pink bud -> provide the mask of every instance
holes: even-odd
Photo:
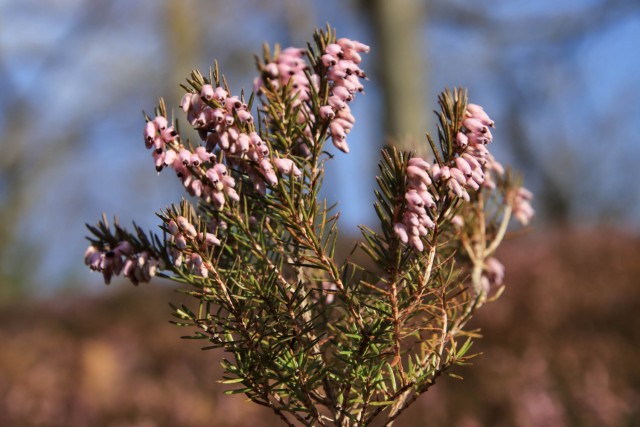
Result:
[[[350,133],[351,129],[353,128],[353,124],[350,122],[346,120],[339,117],[335,117],[333,121],[336,125],[338,125],[343,128],[346,134]]]
[[[211,158],[212,154],[207,151],[205,147],[201,146],[198,146],[195,150],[195,154],[197,155],[201,162],[206,162],[211,160]]]
[[[178,249],[183,250],[186,248],[187,244],[185,236],[181,234],[177,234],[175,237],[175,244]]]
[[[338,60],[334,55],[328,54],[326,54],[321,57],[322,62],[325,67],[331,67],[336,65]]]
[[[226,187],[225,192],[226,190],[227,197],[231,200],[238,202],[240,199],[240,198],[238,194],[234,189],[230,187]]]
[[[193,195],[197,197],[201,197],[203,188],[202,180],[194,179],[191,183],[189,188],[190,192]]]
[[[475,169],[472,174],[471,177],[471,178],[479,184],[483,184],[481,183],[485,180],[485,176],[482,170],[483,169]]]
[[[225,116],[225,111],[221,109],[218,108],[213,110],[212,115],[213,120],[217,123],[221,123],[224,122]]]
[[[394,233],[397,235],[401,242],[406,244],[408,241],[408,237],[407,230],[405,225],[401,223],[395,223],[393,229],[394,229]]]
[[[297,167],[291,159],[279,158],[274,159],[274,163],[279,172],[283,174],[288,174],[293,173],[294,176],[298,177],[301,175],[301,171]]]
[[[431,229],[435,228],[435,224],[431,218],[427,215],[425,214],[420,217],[420,225],[421,225],[429,229]]]
[[[177,223],[173,220],[170,220],[167,224],[167,228],[168,232],[172,235],[176,235],[178,232],[179,231]]]
[[[467,162],[474,171],[482,168],[480,162],[471,154],[467,152],[463,153],[462,153],[461,157]]]
[[[124,277],[132,277],[137,264],[135,260],[131,258],[127,258],[124,264],[122,272]]]
[[[410,209],[421,208],[423,208],[424,204],[422,198],[417,194],[416,190],[410,190],[405,194],[405,198],[407,201],[408,205]]]
[[[239,98],[237,96],[233,96],[233,97],[226,98],[224,101],[225,109],[229,112],[231,112],[242,107],[243,105]]]
[[[460,157],[456,157],[454,160],[456,165],[458,169],[462,171],[462,173],[466,176],[470,176],[472,172],[472,169],[470,165],[464,158]]]
[[[435,163],[431,168],[431,171],[433,180],[438,181],[440,181],[442,177],[441,174],[441,169],[439,165],[440,164]]]
[[[156,152],[159,154],[163,151],[165,147],[165,143],[163,139],[159,136],[155,137],[157,138],[154,138],[152,145]]]
[[[341,57],[343,53],[343,50],[341,46],[337,44],[328,44],[325,49],[325,53],[332,55],[332,56]]]
[[[468,104],[467,107],[466,112],[468,116],[477,119],[485,125],[490,127],[494,127],[494,121],[489,117],[481,106],[474,104]]]
[[[341,86],[335,86],[332,91],[332,94],[344,101],[351,101],[353,98],[353,94],[346,89],[345,87]]]
[[[265,70],[266,72],[272,79],[278,77],[279,74],[278,65],[272,62],[267,64],[266,63]]]
[[[130,243],[126,241],[123,241],[118,244],[114,250],[115,254],[118,255],[129,255],[133,252],[133,248]]]
[[[347,50],[355,49],[356,45],[353,41],[347,38],[339,38],[336,43],[342,48],[342,49]]]
[[[425,185],[431,185],[431,180],[427,173],[422,169],[416,166],[408,166],[407,171],[407,175],[410,180],[417,180],[425,183]]]
[[[220,178],[218,174],[215,169],[211,168],[205,172],[206,177],[211,181],[211,182],[214,186],[215,189],[220,182]]]
[[[188,150],[187,149],[183,149],[179,151],[178,157],[182,163],[182,164],[186,166],[190,164],[191,156],[192,153]]]
[[[411,157],[413,158],[409,159],[408,164],[410,166],[416,167],[424,171],[428,170],[430,166],[428,162],[423,159],[419,157]]]
[[[184,229],[186,233],[189,237],[194,238],[197,236],[197,232],[194,225],[189,223],[189,224],[186,225]]]
[[[467,134],[469,143],[476,145],[485,145],[489,143],[491,141],[483,134],[473,133],[469,133]]]
[[[145,141],[147,145],[147,148],[150,148],[152,143],[156,136],[157,131],[154,122],[151,121],[146,123],[144,133]]]
[[[329,105],[334,109],[334,111],[340,110],[346,107],[346,103],[341,99],[338,97],[334,95],[329,97],[328,100]]]
[[[464,221],[461,215],[455,215],[451,220],[451,224],[457,229],[461,229],[464,225]]]
[[[419,252],[422,252],[424,249],[424,245],[420,237],[415,235],[413,235],[409,237],[409,245],[411,246]]]
[[[520,187],[518,190],[517,195],[525,200],[532,200],[534,196],[532,192],[529,190],[523,187]]]
[[[237,144],[241,152],[245,153],[249,150],[250,146],[250,139],[248,135],[244,133],[240,133],[238,136],[237,140]]]
[[[207,233],[206,232],[204,241],[208,244],[206,245],[212,245],[219,246],[221,242],[220,241],[214,234],[210,233]],[[200,237],[201,239],[203,238],[201,237]]]
[[[198,268],[202,265],[203,261],[200,255],[196,253],[193,253],[191,256],[189,261],[192,266]]]
[[[239,110],[237,111],[238,119],[243,123],[253,123],[253,118],[250,112],[246,110]]]
[[[211,84],[206,84],[202,86],[200,94],[201,94],[201,97],[209,101],[213,99],[214,95],[214,89]]]
[[[220,177],[223,177],[227,175],[227,170],[226,166],[222,163],[217,163],[213,168]]]
[[[478,120],[474,118],[468,118],[462,121],[463,126],[471,132],[474,133],[479,134],[483,134],[487,132],[488,132],[488,128],[481,122]]]
[[[333,145],[338,149],[344,152],[345,153],[349,153],[349,149],[348,145],[344,139],[332,138]]]
[[[360,55],[358,54],[356,50],[348,50],[350,51],[345,51],[344,55],[344,59],[346,59],[352,61],[356,64],[357,64],[361,63],[362,59]]]
[[[230,146],[230,144],[228,132],[224,131],[226,132],[219,133],[218,136],[218,140],[220,147],[224,150],[228,150]]]
[[[465,184],[467,188],[470,188],[477,191],[479,188],[479,184],[481,184],[477,182],[471,177],[470,176],[464,184]]]
[[[333,109],[330,105],[328,105],[320,107],[320,117],[325,120],[331,120],[334,116],[335,118],[335,113]]]
[[[449,167],[445,165],[446,166],[442,166],[440,170],[440,175],[442,179],[446,180],[450,178],[450,172]]]
[[[263,142],[261,138],[257,132],[251,132],[249,135],[249,137],[251,141],[255,146],[259,146],[263,144]]]
[[[421,191],[417,191],[419,196],[420,196],[426,208],[431,208],[435,207],[436,204],[435,204],[432,194],[425,190],[419,190]]]
[[[336,116],[353,124],[355,123],[355,118],[351,113],[348,104],[345,108],[336,112]]]
[[[164,164],[167,165],[172,165],[177,157],[177,153],[173,150],[169,149],[168,150],[164,152]]]
[[[454,179],[450,179],[447,181],[447,185],[454,195],[461,198],[463,197],[463,193],[464,191],[460,184]]]
[[[455,179],[459,184],[463,185],[466,183],[467,179],[464,174],[460,169],[453,167],[451,168],[450,169],[450,173],[453,179]]]
[[[180,105],[183,110],[185,113],[189,111],[191,107],[192,95],[192,93],[187,92],[182,98]]]
[[[217,209],[222,209],[225,203],[224,194],[220,191],[214,190],[211,194],[211,198],[213,202]]]
[[[353,41],[354,49],[358,52],[367,53],[370,51],[370,47],[367,45],[357,41]]]
[[[334,121],[332,121],[329,125],[329,130],[332,137],[332,138],[336,138],[340,140],[343,140],[346,136],[344,129],[339,124]]]
[[[176,221],[178,225],[180,228],[185,229],[190,223],[186,217],[182,216],[178,216],[176,219]]]
[[[463,149],[467,147],[469,141],[467,135],[462,132],[458,132],[456,136],[456,138],[457,146]]]
[[[172,142],[177,138],[178,134],[174,127],[167,127],[160,132],[161,137],[166,143]]]
[[[216,100],[223,103],[228,96],[228,92],[225,89],[221,87],[217,87],[214,91],[214,97]]]
[[[166,118],[162,116],[157,116],[154,120],[154,122],[158,130],[163,130],[168,127],[168,122]]]

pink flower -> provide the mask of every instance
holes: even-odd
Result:
[[[516,219],[523,225],[528,225],[530,221],[533,217],[535,213],[530,203],[533,198],[533,193],[523,187],[519,187],[515,192],[513,200],[513,214]]]
[[[494,122],[487,114],[481,106],[474,104],[468,104],[466,110],[466,115],[469,117],[474,118],[478,120],[485,125],[490,127],[494,127]]]
[[[200,96],[201,94],[201,97],[209,101],[213,99],[214,95],[214,89],[211,84],[206,84],[202,86]]]
[[[281,174],[289,174],[293,173],[294,176],[298,177],[302,175],[302,173],[300,170],[291,159],[283,158],[277,158],[273,160],[276,167]]]

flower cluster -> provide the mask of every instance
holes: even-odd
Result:
[[[184,216],[177,216],[175,220],[172,219],[167,222],[166,226],[173,242],[172,255],[173,265],[178,268],[185,264],[188,270],[192,273],[204,277],[208,277],[208,270],[200,255],[194,251],[187,251],[189,244],[198,249],[205,250],[211,246],[219,246],[221,242],[215,234],[207,231],[199,232],[193,224]]]
[[[148,282],[154,277],[158,268],[163,269],[161,262],[151,256],[148,251],[143,251],[136,253],[132,246],[126,241],[122,241],[112,250],[101,250],[94,245],[90,245],[85,252],[85,263],[91,270],[101,272],[107,285],[113,276],[121,274],[126,277],[135,285]]]
[[[228,175],[226,166],[222,163],[214,164],[215,156],[204,147],[200,146],[192,150],[180,143],[179,137],[173,127],[168,125],[167,119],[163,116],[158,116],[147,122],[145,129],[145,139],[148,148],[154,148],[153,154],[156,164],[156,168],[159,172],[166,166],[172,167],[191,196],[204,197],[207,201],[212,200],[217,207],[221,208],[225,202],[225,195],[231,200],[238,200],[239,196],[234,189],[235,180]]]
[[[469,190],[477,191],[481,187],[494,188],[495,184],[488,171],[493,171],[501,175],[504,171],[503,167],[495,159],[485,146],[493,140],[489,127],[493,127],[494,123],[481,106],[474,104],[468,104],[465,111],[465,117],[461,124],[461,128],[456,135],[455,148],[458,155],[453,158],[449,164],[441,165],[435,164],[432,169],[432,176],[435,182],[445,182],[447,187],[452,194],[466,201],[470,201]]]
[[[424,159],[417,157],[409,159],[407,170],[408,189],[404,196],[407,208],[402,215],[401,221],[394,224],[394,232],[404,244],[408,244],[421,253],[424,249],[424,245],[421,237],[428,236],[428,229],[434,228],[435,224],[429,215],[427,209],[432,209],[436,207],[433,197],[429,191],[429,187],[432,183],[430,176],[428,175],[429,165]]]
[[[329,134],[334,145],[343,152],[350,151],[346,142],[346,136],[352,129],[355,119],[351,113],[348,103],[353,100],[356,93],[363,91],[363,86],[359,79],[367,77],[359,67],[361,60],[360,53],[365,53],[369,51],[369,46],[346,38],[341,38],[334,43],[328,44],[323,53],[321,60],[324,70],[324,75],[329,83],[329,94],[326,105],[319,107],[320,118],[328,123]],[[261,95],[263,86],[268,85],[275,89],[291,85],[291,97],[294,101],[292,105],[301,107],[297,118],[299,124],[306,123],[304,132],[307,137],[311,136],[311,123],[315,118],[307,101],[311,98],[311,87],[318,93],[320,89],[320,76],[315,73],[307,75],[310,69],[304,59],[306,54],[304,49],[290,47],[283,50],[275,59],[264,66],[263,75],[254,81],[254,90]]]
[[[204,84],[199,93],[187,93],[183,96],[180,106],[187,115],[187,119],[192,126],[197,129],[202,140],[206,142],[206,150],[211,153],[217,145],[226,153],[239,156],[249,151],[251,143],[249,136],[244,132],[254,121],[246,103],[237,96],[231,96],[221,85],[215,88],[210,84]]]
[[[359,79],[366,78],[365,72],[360,69],[361,58],[360,53],[369,53],[369,46],[346,38],[342,38],[327,46],[322,57],[322,62],[327,71],[326,76],[331,83],[328,104],[320,108],[321,118],[329,122],[329,132],[335,147],[346,153],[349,149],[346,140],[346,136],[351,130],[355,122],[355,118],[351,113],[348,103],[353,99],[356,93],[363,91],[363,86]]]

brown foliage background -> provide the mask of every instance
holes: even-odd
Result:
[[[506,243],[499,254],[507,267],[508,289],[499,301],[482,309],[473,326],[481,328],[485,337],[477,342],[475,349],[483,354],[476,358],[474,366],[457,368],[455,373],[466,377],[463,381],[445,377],[397,422],[401,426],[627,426],[640,424],[640,317],[636,314],[640,305],[640,238],[618,230],[562,230],[529,235]],[[265,409],[244,401],[243,396],[224,396],[216,380],[220,378],[220,352],[199,350],[201,342],[179,340],[188,331],[168,324],[169,308],[165,302],[179,300],[180,296],[158,283],[135,289],[119,283],[99,297],[57,297],[54,301],[17,303],[2,308],[0,318],[0,426],[170,426],[215,426],[278,425],[278,420]]]

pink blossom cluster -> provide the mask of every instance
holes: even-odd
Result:
[[[406,204],[406,208],[403,213],[400,221],[394,224],[394,232],[403,243],[407,244],[421,253],[424,249],[422,238],[428,235],[428,230],[434,228],[435,224],[429,215],[427,210],[435,208],[436,204],[429,190],[429,186],[433,183],[428,173],[430,165],[424,159],[417,157],[413,157],[408,161],[407,174],[407,190],[404,196]]]
[[[363,86],[359,79],[367,77],[358,65],[361,61],[360,53],[369,52],[369,47],[359,42],[341,38],[335,43],[329,44],[325,49],[321,58],[329,85],[329,91],[328,104],[320,108],[320,118],[328,123],[329,133],[335,146],[345,152],[350,151],[346,142],[346,136],[352,129],[355,120],[347,104],[354,99],[355,93],[363,91]],[[299,123],[316,120],[309,105],[306,101],[310,100],[312,84],[315,91],[319,91],[320,79],[317,73],[310,74],[310,79],[307,75],[309,68],[304,59],[306,53],[304,49],[290,47],[283,50],[275,60],[265,65],[263,76],[256,79],[254,85],[256,93],[260,94],[264,85],[268,84],[277,89],[285,86],[291,82],[292,91],[291,95],[294,100],[294,105],[301,106],[297,119]],[[311,138],[311,128],[309,122],[305,129],[305,134]]]
[[[276,90],[290,85],[291,90],[290,97],[293,101],[293,106],[300,108],[296,119],[299,124],[305,124],[304,133],[308,140],[312,140],[311,124],[315,118],[307,101],[311,98],[311,84],[315,91],[319,91],[320,79],[318,75],[314,73],[308,78],[307,73],[310,68],[305,60],[306,52],[303,48],[287,47],[275,59],[264,66],[263,75],[254,79],[254,90],[256,94],[262,95],[264,85]],[[309,147],[302,141],[298,141],[298,150],[304,155],[309,155]]]
[[[268,83],[274,89],[279,89],[291,83],[292,92],[291,97],[294,101],[294,106],[302,105],[304,102],[309,100],[311,95],[310,86],[310,82],[306,73],[310,68],[305,60],[306,52],[303,48],[288,47],[281,52],[273,61],[265,64],[263,77],[268,78]],[[254,90],[259,96],[262,92],[262,88],[266,83],[262,77],[257,77],[254,81]],[[315,73],[311,75],[311,83],[317,92],[319,89],[319,76]]]
[[[321,119],[329,121],[329,130],[334,146],[346,153],[350,151],[345,137],[351,130],[355,122],[355,118],[351,113],[348,103],[354,99],[356,92],[363,92],[363,86],[359,79],[366,78],[366,74],[360,68],[361,58],[360,53],[369,53],[369,46],[362,43],[341,37],[336,43],[327,45],[322,58],[322,62],[327,71],[326,76],[330,83],[330,91],[328,99],[328,104],[320,108]]]
[[[240,155],[249,151],[251,147],[251,141],[248,134],[244,130],[251,127],[254,120],[252,115],[248,110],[248,106],[238,96],[230,96],[226,89],[219,86],[215,88],[210,84],[204,84],[199,93],[187,93],[183,96],[180,106],[187,115],[187,121],[199,131],[200,136],[206,143],[206,150],[211,153],[217,145],[227,154]]]
[[[89,266],[91,270],[101,272],[106,284],[109,284],[113,276],[121,274],[126,277],[135,285],[148,282],[154,277],[158,268],[162,268],[161,262],[153,257],[146,251],[136,253],[131,245],[126,241],[121,241],[113,250],[101,251],[95,245],[90,245],[85,252],[85,264]]]
[[[470,201],[469,190],[477,191],[481,186],[494,188],[495,184],[491,177],[490,171],[500,174],[505,173],[502,165],[497,162],[486,146],[493,140],[489,127],[493,127],[494,123],[485,112],[483,108],[475,104],[467,104],[461,130],[457,133],[455,142],[456,154],[449,164],[443,165],[435,164],[432,168],[432,177],[435,182],[445,182],[450,193],[466,201]]]
[[[172,250],[172,256],[174,267],[180,267],[184,264],[191,273],[199,275],[203,277],[208,277],[208,269],[199,254],[195,252],[187,250],[189,246],[197,248],[204,251],[211,246],[219,246],[221,242],[215,234],[207,231],[199,232],[193,224],[184,216],[179,216],[174,220],[172,219],[167,222],[167,229],[175,246]]]
[[[168,126],[166,118],[158,115],[154,120],[147,122],[145,129],[145,139],[148,148],[154,148],[153,155],[156,162],[156,168],[159,172],[166,166],[172,167],[190,195],[203,198],[214,203],[217,208],[222,208],[225,203],[225,197],[236,201],[240,199],[235,189],[235,180],[228,174],[227,167],[221,163],[213,163],[215,156],[209,152],[204,146],[199,146],[193,151],[180,143],[178,137],[173,128]],[[166,139],[162,134],[170,136]]]
[[[533,216],[534,216],[535,212],[530,203],[533,198],[533,193],[527,189],[523,187],[519,187],[515,193],[513,204],[513,216],[523,225],[528,225]]]

